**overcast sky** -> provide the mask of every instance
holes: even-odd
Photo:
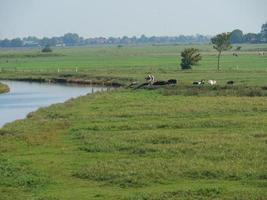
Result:
[[[69,32],[75,32],[84,37],[107,36],[139,36],[143,34],[150,36],[177,35],[181,34],[190,35],[198,33],[212,35],[216,33],[230,31],[237,28],[247,32],[260,32],[260,28],[263,23],[267,22],[267,0],[0,0],[0,39],[29,36],[31,35],[40,37],[47,36],[59,36]]]

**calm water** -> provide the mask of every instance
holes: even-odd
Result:
[[[15,120],[25,118],[27,114],[38,109],[38,108],[48,106],[52,104],[66,101],[68,99],[79,96],[98,91],[107,90],[101,87],[89,87],[73,85],[50,84],[44,83],[35,83],[12,81],[0,81],[6,84],[10,87],[10,93],[0,94],[0,128],[6,123],[11,122]]]

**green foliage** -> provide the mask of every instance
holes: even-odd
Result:
[[[218,58],[217,69],[220,70],[220,61],[221,53],[224,51],[226,51],[232,48],[230,41],[231,33],[222,33],[215,36],[216,37],[211,38],[211,41],[213,45],[213,48],[218,51]]]
[[[51,45],[46,45],[42,50],[43,53],[48,53],[52,52],[52,50],[50,46]]]
[[[238,30],[235,30],[231,32],[230,41],[232,44],[238,43],[242,43],[243,41],[243,33],[242,31],[237,29]]]
[[[186,48],[185,50],[181,52],[181,58],[182,56],[181,63],[181,68],[184,69],[191,69],[193,65],[199,64],[198,63],[202,58],[200,54],[198,49],[194,48]]]
[[[75,33],[68,33],[63,36],[63,41],[65,44],[70,46],[79,45],[80,39],[79,35]]]
[[[264,25],[263,23],[261,30],[261,34],[263,41],[263,42],[267,42],[267,23],[265,23]]]

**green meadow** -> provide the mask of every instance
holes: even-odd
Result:
[[[154,74],[157,79],[175,78],[184,82],[190,83],[194,80],[205,79],[216,79],[223,84],[227,79],[236,79],[238,82],[245,81],[249,84],[259,85],[266,84],[265,78],[267,73],[267,56],[262,56],[258,55],[259,51],[267,50],[267,44],[259,44],[255,45],[243,44],[238,57],[232,55],[237,45],[232,50],[223,54],[221,62],[221,71],[217,73],[217,53],[213,50],[212,45],[147,45],[125,46],[120,47],[116,46],[101,46],[81,47],[55,48],[53,52],[48,54],[40,53],[41,49],[34,48],[30,49],[19,48],[15,49],[0,49],[0,67],[2,71],[0,78],[11,77],[49,77],[69,75],[69,77],[76,77],[84,79],[101,78],[112,78],[119,82],[126,83],[132,80],[136,80],[143,81],[144,77],[149,73]],[[180,52],[187,47],[194,47],[200,49],[203,58],[201,62],[191,71],[184,72],[180,70]],[[9,74],[8,73],[16,70],[18,72]]]
[[[56,49],[50,54],[41,54],[39,49],[0,49],[0,79],[45,78],[49,79],[55,77],[87,80],[96,79],[117,81],[126,85],[133,81],[143,82],[148,73],[154,74],[159,81],[174,78],[178,80],[177,86],[168,86],[135,90],[123,87],[107,92],[91,94],[59,104],[52,105],[29,114],[26,119],[13,122],[6,125],[0,130],[0,199],[7,200],[19,199],[44,200],[86,199],[91,200],[185,200],[189,199],[266,200],[267,194],[267,55],[261,56],[256,52],[267,50],[267,45],[243,45],[238,57],[233,56],[231,51],[223,53],[220,72],[216,70],[216,54],[211,45],[147,45],[143,46],[104,46],[61,48]],[[200,49],[203,58],[199,65],[188,71],[180,71],[180,52],[187,46],[193,46]],[[201,79],[215,79],[219,83],[215,86],[192,86],[192,81]],[[227,80],[235,80],[234,86],[226,85]]]

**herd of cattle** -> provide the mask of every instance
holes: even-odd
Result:
[[[155,81],[155,77],[153,75],[149,75],[145,78],[146,82],[145,85],[164,85],[173,84],[177,84],[177,80],[173,79],[171,79],[167,81]],[[215,80],[205,80],[203,79],[199,81],[195,81],[191,83],[194,85],[205,85],[203,84],[216,85],[217,83],[217,81]],[[231,80],[226,82],[227,85],[233,85],[234,83],[235,82]]]
[[[147,86],[156,86],[171,85],[175,85],[177,84],[177,80],[175,79],[170,79],[166,81],[164,80],[160,80],[156,81],[155,77],[152,75],[148,75],[145,79],[146,82],[141,84],[138,83],[140,82],[132,82],[129,86],[128,84],[127,88],[133,88],[137,89],[146,87]],[[215,80],[207,80],[201,79],[203,80],[197,81],[192,82],[192,85],[202,85],[206,84],[211,85],[216,85],[217,83],[217,81]],[[226,82],[227,85],[233,85],[235,82],[231,80]]]

